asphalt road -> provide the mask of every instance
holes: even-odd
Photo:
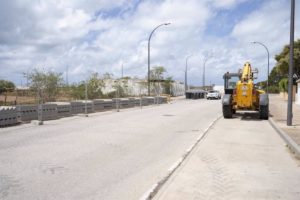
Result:
[[[45,200],[50,199],[86,199],[90,200],[95,199],[115,200],[138,199],[155,183],[163,177],[171,166],[195,141],[198,136],[202,134],[209,124],[221,114],[221,102],[217,100],[179,100],[172,104],[148,107],[123,110],[118,113],[114,111],[92,114],[89,118],[79,117],[72,117],[46,122],[44,126],[24,125],[10,128],[0,129],[0,199],[41,199]]]

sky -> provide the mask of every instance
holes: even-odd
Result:
[[[290,0],[161,0],[1,0],[0,5],[0,79],[12,80],[18,86],[27,84],[24,74],[36,69],[61,73],[65,81],[67,73],[69,83],[74,83],[84,80],[92,73],[98,72],[99,74],[110,73],[116,78],[121,77],[121,69],[123,64],[124,76],[145,78],[147,74],[148,39],[151,32],[156,26],[165,23],[172,23],[167,26],[162,26],[155,31],[151,39],[151,67],[162,66],[167,70],[166,76],[172,76],[175,80],[184,81],[184,74],[187,56],[192,55],[188,60],[188,84],[195,85],[202,85],[204,60],[208,59],[205,65],[205,79],[206,85],[210,84],[223,85],[222,75],[226,72],[237,72],[246,61],[250,61],[253,67],[259,69],[258,81],[265,80],[267,76],[267,52],[262,46],[250,43],[256,41],[264,43],[270,51],[270,69],[274,68],[275,62],[274,58],[282,49],[284,45],[289,43],[290,15]],[[295,39],[300,38],[300,4],[296,0],[295,31]]]

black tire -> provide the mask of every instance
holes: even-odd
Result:
[[[268,120],[269,114],[269,106],[267,105],[260,105],[259,112],[260,119],[263,119]]]
[[[233,112],[233,110],[231,106],[229,105],[223,105],[223,117],[226,118],[232,118]]]

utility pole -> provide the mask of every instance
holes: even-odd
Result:
[[[292,126],[292,121],[293,115],[292,110],[293,92],[293,77],[294,59],[294,27],[295,9],[295,0],[291,0],[291,9],[290,28],[290,58],[289,67],[288,86],[288,100],[287,119],[287,126]]]
[[[123,78],[123,64],[122,62],[121,75],[122,80]]]
[[[188,63],[188,59],[193,55],[188,55],[186,58],[185,74],[185,93],[186,93],[188,89],[187,78]]]
[[[69,85],[68,82],[68,64],[66,67],[66,85],[68,86]]]

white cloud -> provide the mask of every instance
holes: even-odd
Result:
[[[261,42],[267,46],[270,52],[270,65],[271,69],[275,64],[274,58],[276,53],[277,55],[282,49],[285,44],[289,44],[290,18],[290,4],[286,1],[280,0],[275,1],[270,1],[264,2],[263,6],[258,10],[251,13],[243,20],[236,24],[232,32],[231,36],[237,41],[241,48],[246,48],[245,56],[252,60],[255,65],[261,69],[263,77],[266,77],[266,66],[267,62],[266,57],[267,54],[263,46],[257,45],[251,45],[250,42],[257,41]],[[295,17],[296,21],[296,25],[295,30],[296,30],[295,39],[300,38],[299,29],[300,22],[296,20],[300,18],[299,12]],[[300,8],[299,3],[296,9],[296,13]]]
[[[0,2],[0,65],[1,73],[11,78],[18,84],[21,77],[21,73],[35,67],[43,67],[64,73],[68,65],[71,81],[77,81],[83,79],[90,71],[96,71],[101,73],[108,72],[120,75],[122,62],[124,63],[125,75],[136,75],[143,78],[147,72],[147,41],[150,33],[154,27],[162,23],[171,22],[171,25],[159,28],[155,33],[151,41],[151,65],[165,65],[169,74],[176,79],[183,80],[186,54],[195,54],[189,61],[189,74],[191,83],[200,84],[202,80],[203,61],[205,52],[213,52],[213,58],[207,62],[207,84],[210,80],[214,83],[223,84],[222,75],[227,71],[237,71],[244,61],[250,59],[254,64],[263,69],[266,62],[265,52],[262,47],[250,45],[250,42],[255,40],[263,42],[268,46],[272,57],[281,50],[281,47],[289,41],[289,6],[285,0],[263,1],[256,11],[247,13],[243,18],[239,18],[230,35],[217,36],[205,34],[209,22],[219,10],[230,10],[238,6],[245,0],[207,0],[203,1],[193,0],[182,1],[178,0],[151,1],[125,0],[91,0],[87,1],[77,0],[16,0]],[[299,37],[299,13],[296,17],[296,38]],[[296,11],[300,10],[298,3]],[[263,72],[261,77],[266,77]]]
[[[238,5],[239,4],[247,0],[210,0],[210,4],[211,3],[215,6],[213,7],[219,8],[223,8],[228,9]]]

